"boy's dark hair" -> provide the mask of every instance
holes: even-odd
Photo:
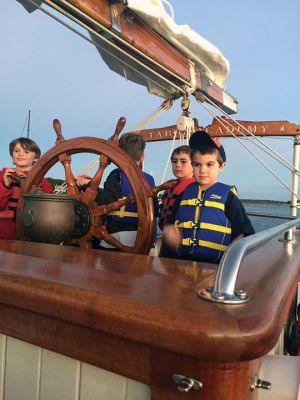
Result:
[[[34,152],[37,158],[40,158],[41,152],[41,151],[38,145],[32,140],[28,138],[25,138],[21,137],[11,141],[9,145],[9,150],[11,157],[13,154],[14,149],[17,144],[20,144],[22,148],[29,151]]]
[[[191,150],[189,145],[183,145],[181,146],[180,146],[174,149],[171,156],[171,161],[172,161],[174,156],[181,153],[188,154],[190,157],[191,155]]]
[[[199,152],[201,155],[210,154],[216,154],[217,158],[217,160],[220,166],[224,163],[223,157],[222,157],[220,152],[216,147],[208,146],[201,146],[201,147],[194,149],[191,150],[191,159],[193,164],[193,158],[195,154],[195,153]]]
[[[125,151],[136,161],[140,161],[144,153],[144,148],[145,150],[146,143],[142,135],[137,134],[137,133],[130,132],[128,133],[123,134],[119,140],[119,144],[121,148]]]

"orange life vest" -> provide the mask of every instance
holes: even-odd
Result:
[[[170,190],[167,190],[163,193],[162,200],[160,207],[160,211],[159,220],[158,224],[161,230],[162,230],[165,224],[166,218],[168,214],[169,216],[172,212],[172,209],[176,200],[176,199],[179,195],[183,193],[187,186],[192,183],[195,182],[195,178],[191,177],[193,178],[187,178],[182,180],[178,182],[174,188]]]
[[[9,198],[7,206],[5,210],[0,211],[0,219],[11,219],[15,220],[16,216],[16,211],[18,200],[19,199],[21,190],[19,182],[13,181],[11,185],[12,187],[12,192],[10,198]]]

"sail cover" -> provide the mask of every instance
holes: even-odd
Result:
[[[187,25],[177,25],[173,18],[166,12],[162,0],[127,0],[127,6],[134,15],[141,20],[181,54],[195,66],[195,71],[198,71],[209,80],[216,85],[217,100],[223,97],[220,104],[224,104],[228,101],[224,97],[228,96],[224,93],[218,94],[224,87],[224,83],[229,71],[229,62],[215,46],[195,32]],[[135,61],[123,54],[121,50],[115,49],[111,49],[109,43],[105,43],[95,34],[89,32],[101,56],[110,69],[119,74],[132,81],[143,85],[147,87],[149,92],[165,98],[170,98],[179,93],[171,86],[166,86],[166,83],[158,77],[153,78],[150,73],[143,74],[136,67]],[[35,7],[30,0],[17,0],[30,12],[34,11]],[[236,105],[232,99],[228,98],[229,105],[229,109],[236,113]],[[95,9],[105,2],[99,0],[99,4],[92,1],[91,5],[93,2]],[[34,0],[39,7],[44,0]],[[85,0],[78,2],[78,6],[82,3],[91,4]],[[72,0],[69,3],[77,5],[77,3]],[[213,92],[214,88],[209,89],[209,84],[206,91],[212,90]],[[211,98],[215,99],[215,93],[213,93]],[[111,1],[107,0],[108,8]]]
[[[182,53],[195,63],[211,80],[218,84],[222,88],[229,71],[229,62],[216,47],[193,30],[187,25],[177,25],[175,21],[168,14],[165,10],[161,0],[127,0],[129,8],[158,33],[162,36]]]
[[[28,12],[32,12],[36,10],[37,6],[36,8],[33,4],[26,0],[16,0],[20,3],[21,3]],[[35,0],[35,3],[39,6],[41,5],[43,1],[41,0]]]

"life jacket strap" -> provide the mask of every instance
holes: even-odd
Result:
[[[206,247],[220,251],[225,252],[228,246],[223,245],[215,243],[209,241],[199,240],[199,243],[197,243],[201,246]]]
[[[207,241],[201,240],[199,240],[198,243],[199,246],[205,247],[220,251],[225,252],[228,246],[223,245]],[[184,239],[182,239],[181,244],[183,246],[195,246],[197,245],[197,241],[196,239],[186,238]]]
[[[180,206],[185,206],[183,205],[190,206],[197,206],[202,205],[202,201],[200,199],[196,198],[192,199],[183,200],[180,202]]]
[[[168,193],[164,193],[162,197],[162,199],[170,199],[178,197],[178,195],[177,195],[172,192],[166,192]]]
[[[206,229],[224,233],[229,234],[231,234],[232,230],[231,228],[209,223],[200,222],[200,229]],[[196,227],[197,225],[195,222],[191,221],[186,221],[179,223],[178,219],[175,223],[175,226],[178,228],[192,229]]]
[[[206,229],[211,230],[228,234],[231,234],[232,230],[231,228],[218,225],[214,224],[206,223],[202,222],[201,224],[200,222],[200,229]]]
[[[196,246],[197,242],[197,239],[188,238],[184,238],[183,240],[182,238],[181,245],[184,246]]]
[[[181,223],[177,223],[176,227],[181,228],[191,229],[196,227],[198,225],[192,221],[185,221]]]
[[[217,208],[224,211],[225,209],[225,205],[222,203],[217,202],[209,201],[206,200],[204,203],[205,206],[210,207]]]
[[[123,206],[118,210],[109,212],[107,215],[112,216],[117,216],[122,218],[123,217],[129,217],[138,218],[138,213],[136,212],[130,212],[125,210],[125,206]]]
[[[14,210],[9,209],[5,209],[7,210],[0,211],[0,219],[13,219],[15,214]]]
[[[124,211],[123,213],[120,209],[120,211],[113,211],[107,214],[107,215],[112,216],[127,217],[131,217],[138,218],[138,213],[132,212],[128,212]]]
[[[180,206],[191,206],[196,207],[194,206],[199,206],[203,205],[203,201],[197,198],[192,199],[183,200],[180,202]],[[224,211],[225,209],[225,205],[222,203],[211,201],[206,200],[205,202],[204,200],[204,205],[208,207],[211,207],[220,209]]]

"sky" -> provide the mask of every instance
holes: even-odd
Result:
[[[162,99],[148,93],[146,88],[128,81],[112,72],[101,59],[95,47],[38,10],[30,15],[16,0],[0,1],[1,20],[0,29],[0,47],[1,53],[0,76],[0,151],[1,167],[11,167],[11,159],[8,152],[8,145],[11,140],[27,133],[26,121],[29,109],[31,113],[30,137],[40,145],[42,153],[54,146],[55,138],[51,120],[58,118],[62,124],[65,139],[82,136],[108,138],[113,134],[118,117],[125,116],[127,120],[125,131],[129,131],[161,104]],[[194,30],[218,47],[230,63],[230,72],[226,82],[226,89],[239,100],[239,110],[235,117],[241,120],[255,121],[284,120],[300,124],[300,76],[299,71],[300,57],[299,40],[300,0],[281,1],[277,0],[257,0],[247,1],[233,0],[204,2],[200,0],[170,0],[177,24],[187,24]],[[228,160],[220,181],[236,185],[241,198],[251,198],[289,200],[291,194],[234,139],[222,139]],[[171,142],[147,144],[144,169],[153,174],[156,182],[160,183],[170,148]],[[265,142],[292,163],[293,141],[289,138],[269,138]],[[147,128],[173,125],[181,114],[180,101],[176,101],[170,110],[151,123]],[[198,103],[192,101],[191,116],[198,118],[202,127],[210,124],[212,119]],[[291,173],[262,154],[263,158],[287,184],[291,184]],[[95,154],[87,154],[81,157],[73,157],[72,169],[75,174],[79,173],[84,165],[95,158]],[[48,176],[63,178],[62,168],[57,166],[49,171]],[[170,167],[166,178],[172,178]]]

